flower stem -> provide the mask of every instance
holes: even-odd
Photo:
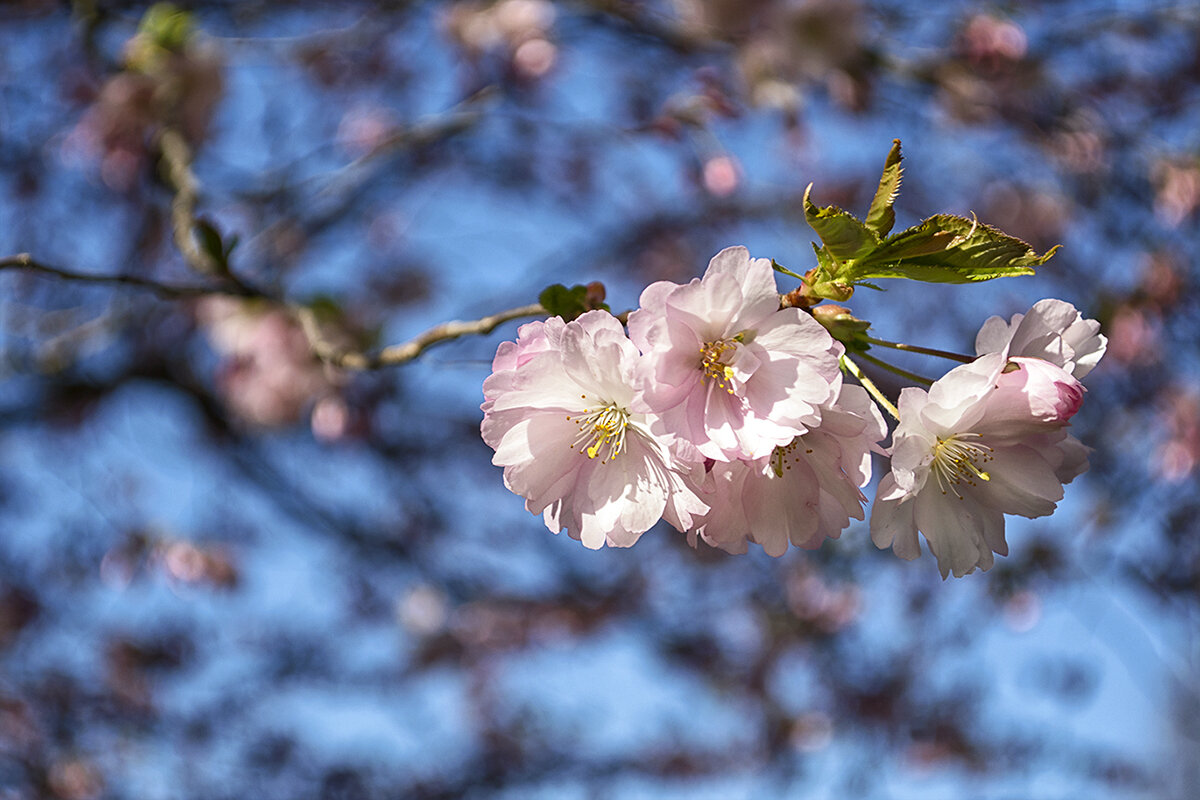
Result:
[[[976,359],[970,356],[931,348],[887,341],[867,336],[866,341],[870,344],[908,352],[912,352],[939,357],[963,363],[971,363]]]
[[[856,378],[877,403],[890,415],[899,422],[899,413],[896,407],[870,379],[866,377],[859,366],[848,355],[843,355],[840,360],[843,368]]]
[[[879,367],[899,376],[926,386],[930,386],[933,382],[932,380],[916,373],[905,370],[866,353],[860,353],[861,357],[865,360]]]

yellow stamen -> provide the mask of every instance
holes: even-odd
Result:
[[[735,350],[737,345],[741,340],[740,335],[727,339],[721,339],[705,343],[700,350],[701,359],[700,368],[703,372],[702,381],[716,380],[719,387],[725,389],[729,394],[734,394],[733,380],[735,373],[732,367],[724,361],[726,354]]]
[[[570,446],[572,450],[578,446],[591,460],[603,455],[602,463],[607,463],[613,460],[624,450],[626,431],[628,425],[629,411],[610,403],[596,410],[585,409],[580,416],[569,416],[568,420],[575,422],[579,430],[579,435]]]
[[[972,486],[978,486],[977,479],[986,482],[991,480],[991,475],[980,466],[994,459],[991,447],[973,442],[967,440],[980,438],[978,434],[970,433],[959,433],[946,438],[938,437],[934,449],[931,469],[937,478],[943,494],[951,491],[962,500],[962,496],[956,487],[962,483]]]

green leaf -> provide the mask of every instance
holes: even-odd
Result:
[[[597,302],[590,298],[588,287],[584,285],[575,285],[569,288],[561,284],[555,284],[545,288],[539,295],[538,300],[551,316],[560,316],[566,321],[573,320],[587,311],[596,309],[609,310],[608,305],[602,302]]]
[[[878,187],[864,224],[882,238],[891,231],[895,221],[895,213],[892,206],[899,190],[903,170],[901,166],[901,144],[899,139],[894,139],[892,147],[887,157]]]
[[[804,203],[806,220],[822,240],[825,249],[834,260],[841,262],[860,258],[875,249],[880,242],[876,234],[848,212],[833,206],[821,208],[812,203],[810,196],[812,183],[805,190]]]
[[[212,258],[215,265],[223,271],[228,271],[228,255],[233,246],[226,247],[219,232],[214,225],[204,218],[198,218],[195,223],[194,229],[201,249]]]
[[[335,322],[344,319],[344,311],[340,303],[331,295],[322,293],[314,296],[305,304],[319,320],[326,322]]]
[[[1057,251],[1057,246],[1040,256],[1025,242],[975,220],[951,215],[937,215],[884,241],[878,248],[849,267],[843,274],[845,278],[857,282],[880,278],[910,278],[929,282],[952,283],[965,283],[1002,277],[1034,274],[1034,267],[1044,264]]]
[[[772,266],[774,270],[781,273],[797,279],[803,281],[805,277],[779,264],[772,258]]]
[[[156,3],[145,12],[139,24],[139,33],[155,45],[171,52],[179,52],[193,32],[193,21],[191,15],[170,3]]]

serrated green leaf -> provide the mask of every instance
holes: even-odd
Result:
[[[1034,267],[1044,264],[1056,252],[1057,246],[1041,256],[1027,243],[975,220],[951,215],[937,215],[884,241],[878,248],[851,266],[846,276],[855,282],[881,278],[910,278],[929,282],[964,283],[1002,277],[1034,274]]]
[[[879,238],[857,218],[841,209],[833,206],[821,208],[815,205],[810,199],[812,184],[808,184],[804,196],[805,219],[817,233],[829,255],[839,263],[860,258],[871,252],[879,243]]]
[[[881,237],[886,236],[891,230],[895,221],[895,213],[892,207],[900,186],[903,170],[902,166],[901,141],[894,138],[892,147],[887,157],[878,187],[867,214],[865,225]]]
[[[813,242],[812,245],[817,262],[818,268],[828,274],[832,270],[836,269],[837,265],[828,253],[825,248]]]

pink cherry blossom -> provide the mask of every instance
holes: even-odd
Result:
[[[771,556],[782,556],[790,544],[809,549],[817,548],[827,538],[837,538],[853,519],[861,520],[866,499],[861,490],[871,477],[871,452],[886,435],[886,427],[878,409],[860,386],[844,386],[836,403],[822,407],[821,424],[764,457],[753,461],[714,462],[710,474],[713,493],[705,498],[712,507],[698,527],[697,534],[706,541],[731,553],[746,552],[748,542],[756,542]]]
[[[994,316],[985,321],[976,338],[976,351],[978,355],[1006,352],[1011,356],[1022,356],[1041,359],[1068,371],[1077,379],[1082,379],[1096,366],[1106,350],[1107,340],[1101,333],[1098,321],[1084,319],[1073,305],[1057,299],[1044,299],[1037,302],[1027,314],[1015,314],[1007,324],[1001,317]]]
[[[871,519],[872,540],[881,548],[891,547],[900,558],[915,559],[920,553],[917,532],[923,534],[942,574],[959,577],[978,568],[986,571],[993,563],[993,553],[1005,555],[1004,513],[1033,518],[1051,514],[1063,496],[1062,486],[1087,469],[1086,448],[1062,429],[1078,408],[1083,389],[1068,372],[1052,364],[1031,359],[1008,360],[1003,352],[987,355],[951,371],[925,391],[906,387],[899,398],[900,421],[893,438],[891,472],[881,480]]]
[[[498,348],[492,364],[492,373],[485,380],[482,387],[485,400],[481,407],[486,416],[490,411],[496,397],[512,388],[513,377],[518,367],[529,361],[532,356],[558,346],[561,341],[562,332],[566,324],[560,317],[552,317],[544,321],[528,323],[519,327],[517,341],[503,341]]]
[[[843,350],[820,324],[796,308],[780,309],[772,265],[769,259],[751,259],[745,247],[730,247],[714,256],[703,278],[682,286],[666,281],[651,284],[642,292],[639,309],[629,316],[629,335],[645,357],[638,374],[642,394],[638,408],[660,416],[660,432],[692,445],[701,456],[718,461],[762,459],[820,422],[820,407],[835,398],[842,381],[837,361]]]
[[[524,326],[515,347],[500,346],[496,359],[498,370],[486,383],[482,437],[496,452],[492,463],[503,467],[506,487],[525,498],[528,511],[542,514],[547,527],[556,533],[564,528],[587,547],[630,546],[662,517],[681,531],[692,527],[694,516],[707,510],[690,478],[690,467],[677,465],[665,441],[650,433],[651,418],[633,409],[635,397],[634,376],[640,356],[618,321],[605,311],[592,311],[567,324],[557,318]]]

